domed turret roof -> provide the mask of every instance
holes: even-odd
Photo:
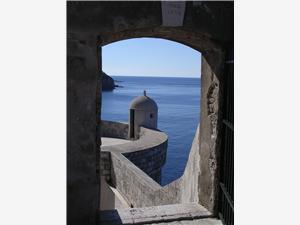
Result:
[[[139,96],[132,100],[134,101],[131,102],[130,109],[144,110],[151,111],[155,110],[155,112],[158,108],[156,102],[152,99],[150,97],[146,96],[146,92],[144,90],[144,94],[143,96]]]

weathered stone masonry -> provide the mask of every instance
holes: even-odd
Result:
[[[101,68],[101,62],[97,69],[98,59],[97,53],[99,47],[120,40],[138,37],[156,37],[169,39],[192,47],[202,53],[201,102],[201,119],[199,137],[199,151],[200,157],[198,163],[199,169],[197,183],[199,203],[215,214],[216,214],[218,178],[218,157],[220,137],[219,126],[222,116],[221,112],[223,81],[224,56],[228,48],[231,52],[233,48],[233,2],[186,2],[182,26],[174,27],[162,26],[162,13],[161,2],[110,2],[67,2],[67,136],[67,187],[68,205],[67,210],[68,224],[96,224],[97,211],[100,205],[99,200],[99,167],[101,163],[99,159],[100,142],[98,138],[102,127],[99,121],[99,108],[101,104],[101,95],[98,95],[101,77],[98,72]],[[212,100],[209,89],[213,83],[218,85]]]
[[[199,170],[200,170],[198,162],[199,158],[199,141],[198,137],[199,133],[199,128],[197,131],[192,146],[187,164],[184,173],[180,178],[165,186],[160,185],[152,179],[142,170],[135,165],[119,152],[125,149],[130,149],[130,143],[127,147],[123,144],[116,146],[110,150],[112,163],[111,168],[112,184],[126,199],[129,204],[135,207],[145,207],[162,205],[173,204],[194,203],[198,203],[198,191],[197,187]],[[155,131],[147,130],[151,133],[141,136],[141,140],[144,137],[158,135],[151,143],[153,147],[160,143],[163,143],[165,138]],[[142,140],[136,150],[141,149],[147,143]],[[150,145],[147,149],[151,149]],[[135,152],[133,149],[129,151]],[[153,166],[148,164],[150,168]]]
[[[103,164],[102,168],[103,170],[102,175],[106,177],[106,179],[109,183],[113,182],[115,186],[116,179],[111,180],[111,158],[110,153],[113,151],[121,154],[124,156],[139,168],[154,180],[159,183],[161,182],[161,168],[165,163],[166,159],[167,145],[167,136],[161,132],[155,131],[151,131],[146,128],[141,128],[141,138],[131,143],[128,143],[117,146],[110,146],[102,147],[101,156],[101,164]],[[111,137],[115,138],[128,139],[128,124],[119,122],[107,121],[102,121],[103,130],[102,137]],[[155,139],[155,137],[160,135],[162,137],[159,139]]]
[[[161,169],[162,165],[164,165],[166,160],[167,142],[165,142],[160,145],[149,149],[132,153],[124,153],[123,155],[132,162],[139,168],[147,174],[154,180],[159,183],[161,182]]]
[[[68,34],[68,42],[67,49],[68,53],[67,62],[67,131],[67,201],[68,207],[67,218],[69,224],[95,224],[97,217],[97,209],[99,204],[100,192],[100,178],[99,170],[100,144],[97,140],[97,125],[99,116],[97,114],[97,107],[99,107],[99,103],[96,98],[99,87],[99,79],[97,71],[97,54],[95,46],[95,42],[91,41],[88,36],[81,37],[73,34]]]

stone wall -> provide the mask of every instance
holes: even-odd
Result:
[[[205,57],[202,56],[201,77],[201,99],[200,132],[199,138],[200,142],[200,177],[198,185],[199,193],[199,200],[200,204],[205,205],[212,213],[217,211],[217,206],[218,182],[218,174],[219,164],[218,160],[220,149],[219,151],[220,145],[219,144],[220,140],[219,136],[220,128],[220,108],[222,100],[220,91],[222,87],[220,74],[223,63],[224,55],[217,57],[214,53],[210,53]],[[215,58],[215,69],[210,65],[207,58]]]
[[[98,58],[95,43],[89,36],[71,35],[68,32],[67,53],[67,125],[67,217],[68,224],[81,225],[81,224],[92,225],[96,223],[98,214],[100,194],[100,178],[99,169],[100,143],[97,137],[101,127],[98,126],[100,109],[100,104],[99,93],[101,89],[101,76],[97,71],[97,64]]]
[[[106,181],[110,182],[111,178],[111,156],[110,152],[101,151],[100,158],[100,165],[101,177],[104,177]]]
[[[164,164],[165,164],[167,151],[167,142],[164,142],[159,145],[152,148],[147,149],[140,151],[128,153],[124,153],[123,155],[148,175],[154,180],[159,183],[161,182],[161,169]]]
[[[117,122],[111,121],[106,121],[102,120],[101,122],[102,132],[101,137],[112,137],[124,139],[128,139],[128,131],[129,127],[128,123]]]
[[[155,199],[155,193],[161,186],[151,178],[145,173],[137,167],[131,162],[123,155],[115,152],[111,152],[112,168],[112,174],[113,184],[115,187],[132,207],[137,207],[146,206]]]
[[[122,155],[116,151],[111,151],[111,159],[112,163],[111,167],[112,171],[113,182],[118,191],[122,194],[129,204],[135,207],[157,206],[160,205],[174,204],[198,202],[198,190],[197,186],[198,182],[198,175],[200,171],[199,162],[200,158],[199,153],[199,126],[194,138],[189,157],[183,176],[171,183],[163,187],[152,179],[143,171],[126,158],[123,153]]]
[[[122,154],[139,168],[143,171],[154,180],[159,183],[161,182],[161,167],[165,164],[167,151],[167,135],[164,133],[157,130],[152,130],[147,128],[141,127],[140,130],[140,138],[125,144],[108,146],[103,146],[101,152],[101,171],[102,176],[105,176],[107,181],[111,183],[111,165],[110,152],[114,151]],[[102,121],[102,136],[105,137],[121,138],[126,139],[128,138],[128,125],[127,123],[108,121]]]

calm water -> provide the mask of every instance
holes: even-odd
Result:
[[[167,184],[177,179],[183,174],[191,146],[199,120],[200,86],[200,78],[183,78],[149,77],[140,77],[112,76],[118,85],[122,85],[122,88],[117,88],[112,92],[102,92],[102,120],[128,121],[130,102],[137,96],[143,94],[143,90],[146,90],[148,96],[155,100],[158,106],[158,129],[167,133],[169,138],[168,145],[167,160],[165,165],[162,170],[162,185]]]

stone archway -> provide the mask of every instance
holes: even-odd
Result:
[[[199,203],[215,214],[217,210],[218,176],[219,132],[222,97],[224,56],[227,50],[232,48],[233,34],[233,4],[224,2],[195,3],[191,2],[186,2],[183,25],[176,27],[166,27],[162,25],[162,8],[160,2],[120,2],[116,4],[112,2],[68,2],[67,21],[67,118],[67,172],[68,224],[94,224],[97,220],[99,201],[100,174],[101,170],[100,157],[100,138],[101,126],[99,117],[100,113],[101,99],[99,91],[101,87],[101,78],[99,74],[101,70],[101,63],[99,63],[98,47],[115,41],[138,37],[155,37],[173,40],[191,47],[202,53],[201,110],[201,119],[199,139],[200,143],[200,168],[198,188],[199,196]]]
[[[111,43],[132,38],[144,37],[161,38],[171,40],[188,46],[202,53],[201,80],[201,94],[200,129],[199,136],[200,144],[199,148],[200,160],[200,169],[201,173],[197,174],[198,178],[198,194],[199,204],[203,205],[212,212],[214,212],[217,204],[217,188],[216,188],[218,181],[217,169],[218,165],[217,159],[218,155],[218,124],[220,97],[220,83],[219,79],[222,75],[222,67],[224,63],[224,51],[220,46],[204,36],[190,31],[186,31],[176,28],[166,28],[158,26],[159,27],[128,30],[107,35],[101,37],[101,41],[100,46],[104,46]]]

